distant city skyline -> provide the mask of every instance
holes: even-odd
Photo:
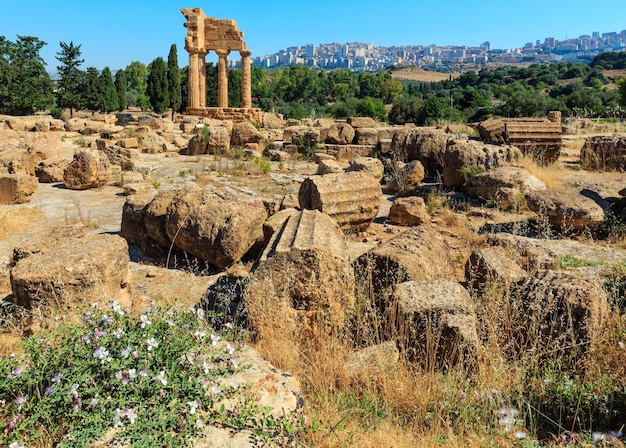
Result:
[[[48,65],[48,71],[55,71],[58,62],[54,56],[60,51],[59,42],[80,44],[85,68],[91,66],[101,69],[107,66],[114,71],[137,61],[147,64],[159,56],[166,58],[172,43],[177,45],[180,66],[187,66],[187,55],[184,49],[185,27],[180,8],[200,6],[208,16],[236,20],[254,57],[274,54],[288,47],[311,44],[363,42],[382,47],[399,46],[460,46],[477,47],[489,40],[492,49],[522,48],[527,43],[551,37],[560,41],[594,33],[620,32],[626,28],[626,3],[622,0],[605,0],[599,6],[577,0],[526,1],[522,4],[497,0],[486,0],[469,3],[458,0],[425,3],[401,0],[390,3],[370,0],[336,2],[328,0],[298,3],[284,0],[263,3],[250,1],[180,4],[165,0],[124,2],[116,0],[86,2],[75,0],[65,0],[60,2],[3,0],[0,18],[0,35],[14,42],[18,35],[35,36],[48,43],[40,53]],[[209,54],[208,61],[216,60],[215,55]]]

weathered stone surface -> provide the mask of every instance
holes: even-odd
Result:
[[[213,126],[205,128],[208,130],[204,130],[204,127],[197,127],[194,135],[189,142],[187,153],[189,155],[214,154],[214,153],[221,154],[229,150],[231,138],[227,128],[222,126]]]
[[[283,120],[278,115],[267,112],[263,114],[263,126],[264,128],[275,129],[282,129],[283,125]]]
[[[547,217],[551,224],[557,227],[572,227],[577,230],[581,230],[587,227],[591,227],[602,223],[610,211],[608,204],[596,193],[589,190],[569,189],[555,189],[551,190],[541,190],[529,192],[525,197],[529,208],[536,213]]]
[[[354,143],[358,145],[378,145],[378,131],[374,128],[355,128],[355,134]]]
[[[362,128],[372,128],[376,126],[376,123],[374,119],[370,117],[348,117],[346,121],[355,129]]]
[[[429,281],[453,277],[453,258],[442,236],[435,229],[425,226],[411,228],[374,248],[357,258],[354,262],[359,288],[364,288],[367,295],[375,298],[383,308],[393,288],[396,284],[408,281]]]
[[[506,317],[511,324],[512,339],[503,346],[515,357],[527,354],[539,358],[545,357],[548,349],[551,359],[558,355],[564,364],[575,360],[577,355],[585,352],[592,340],[597,336],[607,312],[607,298],[601,282],[584,278],[572,272],[540,271],[532,276],[511,284],[509,303],[506,309],[509,313]]]
[[[341,173],[345,170],[333,159],[323,159],[319,161],[316,174],[321,175],[333,173]]]
[[[511,283],[526,277],[526,272],[519,267],[511,257],[507,256],[506,251],[501,247],[495,246],[493,247],[487,247],[474,252],[470,256],[465,265],[465,279],[472,289],[481,290],[490,287],[498,287],[507,288]]]
[[[479,167],[484,170],[488,170],[507,165],[513,162],[521,160],[522,154],[520,150],[511,146],[501,146],[485,144],[477,141],[453,139],[448,142],[446,149],[443,154],[443,184],[445,188],[457,188],[464,185],[465,180],[460,170],[466,168]]]
[[[418,160],[423,164],[426,174],[433,175],[443,170],[443,155],[447,146],[448,135],[444,131],[431,128],[404,128],[393,133],[392,139],[389,152],[395,160],[409,161]]]
[[[521,194],[525,194],[531,191],[546,190],[545,183],[522,168],[510,166],[503,166],[484,172],[478,174],[469,179],[464,187],[465,192],[472,197],[479,197],[485,199],[500,199],[502,188],[511,188],[517,190]]]
[[[147,235],[159,245],[165,249],[169,249],[171,244],[171,240],[167,233],[166,226],[168,208],[173,199],[177,191],[169,190],[160,190],[145,208],[144,219],[144,223]]]
[[[41,305],[55,308],[60,311],[74,310],[76,305],[83,305],[103,298],[119,296],[121,290],[127,286],[129,270],[128,246],[125,240],[118,236],[103,234],[91,234],[70,232],[69,236],[60,231],[55,232],[15,249],[14,266],[11,270],[11,284],[16,303],[28,309]]]
[[[70,189],[77,190],[81,190],[103,186],[112,179],[111,168],[109,160],[107,155],[101,151],[95,150],[83,149],[75,151],[73,160],[66,168],[63,176],[65,186]]]
[[[349,144],[343,145],[337,145],[325,144],[323,147],[329,155],[331,155],[340,161],[348,161],[353,158],[358,156],[369,157],[375,157],[377,146],[361,145],[353,145]]]
[[[140,142],[139,147],[143,153],[154,154],[162,153],[167,151],[167,147],[165,139],[159,135],[153,132],[149,132],[139,137]]]
[[[302,183],[298,195],[300,208],[312,210],[316,209],[334,218],[342,229],[357,228],[361,230],[367,228],[376,217],[379,209],[382,192],[378,180],[369,174],[361,172],[348,172],[344,173],[334,173],[322,176],[313,176],[308,178]]]
[[[400,161],[393,162],[392,178],[387,184],[386,189],[389,194],[396,194],[400,196],[409,194],[415,191],[419,186],[423,180],[425,175],[425,171],[421,162],[417,160],[414,160],[408,163],[398,162]]]
[[[139,160],[139,155],[136,149],[132,149],[127,147],[122,147],[115,145],[105,146],[101,151],[106,154],[111,165],[117,165],[121,167],[122,171],[132,171],[135,165]]]
[[[400,344],[409,358],[421,364],[427,369],[436,368],[447,369],[461,362],[470,367],[481,344],[476,331],[477,323],[473,303],[469,294],[458,282],[450,280],[436,280],[428,282],[413,281],[401,283],[396,286],[392,300],[397,303],[398,317],[398,329],[401,340]]]
[[[193,133],[197,125],[200,121],[197,117],[186,115],[180,124],[180,128],[184,133],[189,134]]]
[[[235,146],[243,146],[248,143],[258,143],[262,141],[263,137],[256,127],[249,122],[245,121],[241,122],[235,123],[234,122],[231,137],[231,144]]]
[[[406,197],[397,199],[393,202],[388,216],[388,220],[396,224],[412,226],[419,225],[429,220],[430,216],[424,200],[422,197]]]
[[[382,163],[379,159],[372,157],[368,157],[356,156],[349,160],[349,166],[347,171],[357,171],[366,172],[378,179],[382,179],[384,172],[384,167]]]
[[[613,135],[609,136],[594,136],[586,138],[584,146],[581,148],[580,159],[584,167],[591,170],[622,170],[626,169],[626,137],[622,136]]]
[[[25,174],[0,174],[0,204],[20,204],[30,202],[34,193],[36,190],[38,185],[38,181],[36,177]]]
[[[63,182],[63,177],[64,171],[70,163],[70,161],[66,159],[58,157],[44,160],[38,163],[35,168],[35,174],[41,183],[50,183]]]
[[[128,196],[123,206],[120,231],[120,235],[131,244],[142,244],[147,236],[144,220],[145,216],[145,209],[155,196],[151,194],[141,194],[139,195],[132,195]]]
[[[267,212],[261,201],[257,204],[246,204],[238,202],[224,200],[206,190],[199,187],[189,187],[182,190],[175,195],[167,210],[166,227],[167,234],[177,247],[220,268],[225,268],[240,260],[259,238],[263,238],[262,225],[267,216]]]
[[[525,154],[530,155],[533,159],[546,164],[554,163],[559,157],[562,144],[562,132],[560,120],[552,121],[546,118],[508,118],[506,119],[492,119],[480,123],[477,129],[482,139],[490,143],[511,145],[517,147]]]
[[[336,122],[329,128],[327,138],[326,136],[325,142],[331,144],[345,145],[350,144],[353,142],[355,134],[354,128],[347,123]]]
[[[264,228],[264,233],[271,236],[253,272],[255,281],[251,281],[246,291],[250,323],[256,327],[267,325],[267,312],[272,314],[271,320],[280,319],[284,328],[296,332],[301,336],[312,335],[319,331],[325,333],[338,331],[344,326],[348,315],[354,304],[354,273],[348,255],[347,247],[344,237],[335,220],[316,210],[301,210],[290,209],[279,212],[270,218]],[[260,332],[270,331],[274,328],[258,328]]]
[[[271,161],[281,162],[285,162],[289,160],[291,156],[288,152],[280,150],[272,149],[266,151],[266,155],[270,158]]]
[[[137,172],[132,172],[126,171],[128,172],[122,172],[121,175],[121,185],[123,186],[129,184],[136,184],[143,183],[145,179],[143,175],[141,173]]]
[[[124,138],[117,141],[117,145],[123,148],[139,148],[139,140],[135,137],[126,137],[128,138]]]

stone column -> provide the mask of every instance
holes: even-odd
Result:
[[[218,107],[223,108],[228,108],[228,83],[227,62],[228,50],[215,50],[218,56]]]
[[[243,50],[239,52],[242,58],[241,61],[242,72],[241,73],[241,107],[248,109],[252,108],[251,95],[251,76],[250,57],[252,52],[248,50]]]
[[[199,102],[200,108],[207,108],[206,101],[206,58],[207,52],[200,52],[198,56],[199,56],[198,66],[199,80],[198,84],[199,94]]]
[[[188,108],[193,109],[197,109],[200,107],[199,84],[199,69],[198,71],[199,56],[197,52],[191,52],[190,50],[189,55],[188,80]]]

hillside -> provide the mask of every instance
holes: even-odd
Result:
[[[455,74],[428,71],[416,66],[412,66],[401,68],[402,69],[392,71],[392,78],[399,80],[403,80],[427,82],[437,82],[457,78],[460,74],[454,73]]]

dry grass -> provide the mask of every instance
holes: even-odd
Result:
[[[529,156],[524,156],[521,162],[521,167],[527,170],[531,174],[543,181],[548,189],[556,189],[564,187],[562,179],[565,171],[562,167],[557,164],[547,165],[543,165],[539,164]]]

